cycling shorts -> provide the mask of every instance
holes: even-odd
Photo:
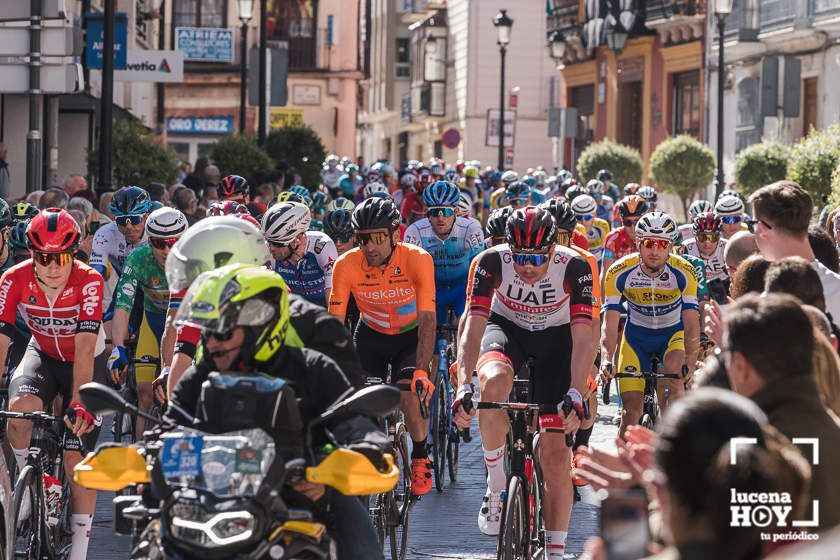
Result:
[[[650,354],[656,353],[660,356],[663,364],[668,354],[673,351],[685,351],[683,325],[680,323],[671,327],[656,329],[650,329],[639,327],[628,322],[625,327],[620,347],[617,371],[619,373],[638,373],[644,371],[650,371]],[[644,378],[618,378],[620,393],[632,391],[643,391],[645,383]]]
[[[139,328],[135,358],[138,359],[144,356],[160,359],[160,343],[164,328],[166,315],[162,314],[145,311]],[[158,369],[156,364],[135,364],[135,378],[138,383],[151,383],[155,379]]]
[[[65,411],[71,403],[73,374],[73,363],[57,360],[42,352],[32,344],[28,344],[22,359],[12,377],[9,387],[9,400],[20,394],[32,394],[41,400],[44,408],[49,408],[56,396],[61,395],[62,399],[60,410]],[[93,381],[108,385],[107,372],[107,352],[101,352],[94,360]],[[101,416],[99,422],[92,431],[82,436],[85,452],[91,451],[95,448],[101,425]],[[79,439],[68,431],[66,442],[66,450],[81,451]]]
[[[391,375],[391,382],[403,390],[411,390],[410,382],[417,367],[416,360],[416,353],[418,338],[418,329],[413,329],[397,334],[386,334],[375,331],[360,321],[357,326],[354,335],[354,343],[362,366],[369,376],[385,378],[390,367]]]
[[[460,318],[464,311],[466,303],[466,283],[462,284],[458,284],[448,287],[442,286],[436,289],[436,307],[437,325],[443,325],[447,324],[447,317],[449,308],[453,309],[456,318]]]
[[[531,402],[537,404],[555,406],[562,401],[571,385],[571,355],[572,345],[571,328],[569,324],[554,326],[537,331],[524,330],[499,314],[491,313],[481,344],[477,370],[489,361],[498,360],[505,362],[516,372],[520,371],[530,356],[534,357]]]

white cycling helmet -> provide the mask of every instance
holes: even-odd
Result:
[[[377,181],[373,181],[365,185],[362,193],[364,198],[368,198],[375,195],[377,193],[383,193],[387,195],[389,194],[388,188],[382,183]]]
[[[308,231],[311,221],[311,215],[309,207],[301,203],[288,201],[274,205],[268,209],[262,219],[261,226],[266,239],[270,242],[283,245],[289,244],[302,233]]]
[[[519,176],[518,173],[512,170],[508,170],[503,173],[501,177],[501,180],[506,186],[515,182],[519,180]]]
[[[400,184],[405,187],[413,187],[417,181],[417,176],[412,173],[405,173],[400,179]]]
[[[264,266],[272,261],[264,236],[257,226],[244,219],[232,216],[207,217],[188,229],[171,249],[166,261],[165,270],[169,288],[173,293],[187,289],[200,273],[229,264],[237,263]]]
[[[689,218],[692,219],[698,215],[702,213],[713,212],[714,208],[710,202],[706,200],[700,199],[700,200],[693,201],[688,210]]]
[[[738,197],[734,195],[727,195],[722,197],[716,202],[714,211],[717,216],[740,216],[744,213],[745,207],[743,201]]]
[[[470,194],[464,190],[460,190],[460,198],[458,202],[456,207],[460,215],[467,217],[471,216],[473,207],[473,203],[472,198]]]
[[[678,227],[674,219],[666,213],[659,211],[655,211],[644,214],[636,225],[635,230],[636,238],[640,239],[649,238],[662,239],[673,242]]]
[[[185,215],[179,210],[169,207],[163,207],[152,212],[148,217],[145,224],[145,230],[148,236],[152,238],[175,238],[179,237],[186,231],[189,226]]]
[[[571,207],[574,213],[579,216],[588,215],[594,215],[597,210],[597,204],[594,198],[589,195],[586,194],[575,197],[571,203]]]

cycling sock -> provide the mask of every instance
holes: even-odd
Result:
[[[411,459],[423,459],[429,457],[426,449],[426,440],[416,441],[412,439],[412,448]]]
[[[500,492],[505,489],[506,477],[504,470],[504,457],[506,445],[493,450],[488,450],[484,449],[484,458],[487,471],[487,480],[488,488],[493,492]]]
[[[589,439],[594,428],[594,424],[588,428],[584,429],[582,428],[577,431],[575,435],[574,450],[580,447],[588,445]]]
[[[69,560],[85,560],[89,542],[93,516],[89,514],[71,514],[72,545]]]
[[[545,560],[561,560],[564,556],[567,533],[566,531],[550,531],[546,530],[545,535],[546,549]]]
[[[28,452],[28,449],[24,448],[25,449],[19,449],[11,447],[13,453],[16,461],[17,465],[19,471],[23,469],[26,464],[26,460]]]

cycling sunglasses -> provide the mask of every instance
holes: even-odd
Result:
[[[350,233],[343,233],[334,235],[332,238],[334,242],[345,243],[349,242],[354,239],[354,235],[351,231]]]
[[[54,263],[63,266],[69,264],[73,259],[73,253],[69,252],[48,252],[34,251],[33,249],[33,260],[42,266],[48,266]]]
[[[231,339],[234,333],[235,329],[232,329],[224,333],[212,331],[205,331],[204,335],[206,339],[213,338],[218,341],[223,342],[227,341]]]
[[[639,220],[637,219],[624,219],[623,218],[622,223],[625,227],[635,227]]]
[[[739,216],[724,216],[721,218],[723,223],[728,224],[736,224],[741,222],[743,219]]]
[[[176,244],[179,238],[175,237],[170,238],[150,238],[149,241],[153,248],[161,250],[170,248]]]
[[[547,262],[549,255],[547,254],[517,253],[512,253],[512,261],[519,266],[523,266],[530,264],[533,266],[540,266]]]
[[[527,203],[529,198],[528,196],[518,196],[514,197],[510,197],[507,202],[512,206],[517,206],[522,205]]]
[[[699,242],[715,242],[719,241],[720,237],[720,233],[700,233],[695,235],[696,240]]]
[[[132,215],[115,216],[115,221],[119,227],[124,227],[129,224],[133,225],[137,225],[141,223],[146,215],[142,214],[134,214]]]
[[[455,213],[455,209],[452,207],[429,207],[426,212],[427,217],[437,217],[442,216],[446,218],[452,217]]]
[[[593,219],[595,215],[590,214],[587,214],[583,215],[576,215],[576,219],[580,221],[588,221]]]
[[[379,231],[381,232],[365,232],[367,233],[359,232],[356,233],[356,239],[359,244],[363,246],[371,242],[376,245],[382,244],[388,239],[389,235],[388,233]]]
[[[640,240],[640,245],[648,249],[652,249],[657,246],[660,250],[667,250],[671,243],[670,241],[662,239],[645,238],[645,239]]]

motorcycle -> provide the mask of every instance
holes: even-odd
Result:
[[[379,469],[363,453],[340,447],[334,440],[317,448],[313,445],[313,430],[332,420],[348,415],[385,416],[399,406],[399,390],[380,385],[359,390],[303,426],[293,389],[282,379],[256,375],[213,373],[204,384],[198,414],[202,418],[201,429],[173,424],[143,413],[108,386],[90,382],[80,388],[80,397],[87,407],[96,414],[118,412],[139,416],[156,425],[135,445],[104,444],[88,455],[75,469],[74,480],[86,488],[117,491],[132,487],[140,493],[114,497],[114,532],[134,537],[130,558],[139,560],[180,559],[325,560],[337,557],[326,526],[315,519],[311,510],[290,507],[283,496],[283,487],[304,480],[329,486],[345,495],[372,495],[392,490],[400,476],[391,454],[384,454]]]

